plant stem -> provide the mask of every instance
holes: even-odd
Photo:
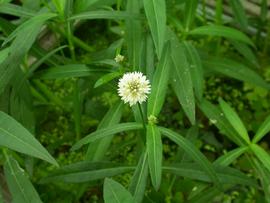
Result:
[[[144,116],[141,105],[139,102],[138,105],[140,113],[142,120],[143,126],[146,133],[146,125]]]

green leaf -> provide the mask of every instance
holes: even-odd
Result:
[[[215,159],[214,165],[224,166],[228,166],[229,165],[245,152],[248,150],[248,147],[240,147],[238,148],[233,150],[221,156],[216,160]]]
[[[262,124],[261,124],[254,137],[252,140],[252,143],[256,143],[260,141],[270,130],[270,116],[268,116]]]
[[[247,18],[245,13],[245,9],[244,9],[242,4],[241,1],[237,0],[230,0],[229,2],[232,8],[233,12],[234,15],[236,20],[240,25],[243,29],[247,30],[248,27],[248,23]]]
[[[4,48],[6,49],[2,49],[0,52],[0,63],[2,63],[8,56],[9,52],[9,48]]]
[[[214,124],[221,132],[221,133],[226,135],[229,139],[235,143],[240,146],[245,146],[245,142],[242,137],[238,136],[238,134],[225,117],[221,110],[216,106],[212,104],[206,100],[202,100],[199,104],[199,107],[208,118],[209,118],[210,122]]]
[[[102,179],[108,177],[110,177],[129,172],[134,170],[134,167],[130,166],[121,166],[121,165],[108,162],[100,162],[86,161],[82,161],[84,162],[80,162],[68,165],[61,168],[50,173],[50,175],[42,179],[41,182],[42,183],[59,182],[57,181],[72,183],[81,183]]]
[[[161,182],[162,174],[162,144],[161,135],[157,127],[157,126],[149,124],[148,126],[147,124],[146,142],[146,146],[148,157],[148,162],[150,174],[153,186],[154,186],[155,190],[158,190]]]
[[[205,67],[210,70],[236,79],[239,80],[262,87],[266,89],[270,89],[270,85],[263,80],[257,73],[244,65],[230,59],[222,58],[216,58],[214,59],[207,59],[209,60],[203,62]]]
[[[46,21],[57,16],[55,13],[45,13],[43,14],[37,15],[31,18],[23,23],[14,30],[5,40],[2,45],[3,46],[4,46],[9,42],[13,40],[16,36],[23,33],[25,29],[26,29],[32,26],[37,25],[43,24]],[[11,50],[12,52],[12,49]]]
[[[86,160],[88,160],[97,161],[102,159],[107,151],[113,138],[113,134],[112,136],[106,137],[89,144],[86,156]],[[101,121],[98,126],[98,130],[103,129],[101,128],[106,128],[110,126],[116,125],[120,121],[122,114],[123,106],[122,102],[118,102],[120,103],[117,103],[113,106],[110,109],[106,114]]]
[[[270,203],[270,192],[269,188],[270,182],[270,174],[267,169],[263,166],[261,164],[255,157],[251,157],[252,160],[251,160],[254,164],[254,168],[255,168],[258,175],[260,179],[265,195],[264,194],[265,198],[265,199],[267,203]]]
[[[27,73],[27,77],[30,77],[37,69],[39,67],[46,61],[50,58],[57,52],[67,47],[67,45],[63,45],[63,46],[58,47],[52,50],[41,57],[41,58],[31,65]]]
[[[4,4],[0,4],[0,13],[7,14],[20,17],[24,17],[27,18],[35,16],[36,14],[35,12],[24,7],[19,6],[14,4],[8,3],[2,3]]]
[[[142,202],[144,195],[147,183],[148,173],[148,163],[147,152],[142,153],[142,154],[135,171],[132,178],[129,188],[130,193],[132,194],[136,202]]]
[[[174,164],[170,166],[164,166],[163,169],[164,172],[171,173],[180,176],[196,180],[208,182],[212,182],[214,180],[211,180],[207,174],[203,171],[202,170],[198,164],[190,163],[186,163],[182,164]],[[216,172],[219,180],[222,184],[235,184],[233,185],[239,184],[253,186],[257,186],[257,185],[256,181],[250,178],[240,171],[233,168],[227,167],[215,167]]]
[[[137,123],[133,122],[129,122],[131,123],[123,123],[115,125],[98,130],[86,136],[82,139],[80,140],[73,146],[71,150],[76,150],[80,148],[84,145],[88,143],[93,142],[99,139],[121,132],[133,130],[138,130],[143,128],[142,124]]]
[[[196,15],[196,11],[198,3],[198,0],[187,0],[189,1],[185,1],[185,8],[184,23],[186,30],[189,30],[193,22]]]
[[[160,112],[162,108],[165,99],[170,73],[170,45],[171,44],[167,43],[164,48],[161,59],[160,60],[156,69],[153,77],[153,81],[151,84],[151,93],[148,100],[148,108],[147,115],[150,116],[150,115],[157,116]]]
[[[193,160],[199,164],[199,165],[205,172],[215,184],[216,184],[221,188],[220,182],[214,168],[205,156],[188,140],[177,133],[169,129],[163,127],[159,127],[160,133],[166,136],[181,147]]]
[[[16,71],[19,67],[21,62],[24,58],[26,53],[29,51],[33,44],[36,38],[39,33],[41,28],[45,22],[43,21],[32,21],[32,23],[25,26],[17,32],[15,40],[12,43],[10,47],[10,53],[8,57],[0,64],[0,93],[2,93],[7,85],[8,85],[11,79],[14,75]],[[52,13],[50,17],[53,17]],[[12,26],[11,29],[13,29]]]
[[[193,91],[193,87],[189,66],[185,53],[185,51],[183,45],[179,43],[177,38],[171,31],[171,57],[173,68],[173,74],[171,74],[171,83],[174,91],[185,113],[189,119],[192,124],[195,124],[195,100]]]
[[[125,27],[126,25],[125,34],[127,45],[128,55],[129,61],[134,70],[138,70],[140,66],[140,47],[142,39],[142,30],[140,21],[137,19],[129,18],[126,20]],[[140,1],[136,0],[130,0],[128,1],[127,2],[127,12],[132,14],[136,14],[139,15],[140,13]]]
[[[105,203],[135,203],[135,201],[131,194],[120,184],[112,179],[106,178],[104,182],[104,199]]]
[[[261,67],[260,66],[256,57],[251,48],[247,45],[241,42],[233,40],[230,41],[231,43],[234,47],[248,62],[257,68]]]
[[[28,178],[24,171],[19,165],[16,160],[11,157],[7,155],[6,157],[6,161],[4,165],[4,170],[7,183],[12,196],[12,202],[17,203],[29,203],[31,202],[40,203],[42,202],[38,194]]]
[[[185,50],[186,56],[188,60],[189,64],[189,68],[192,81],[196,97],[197,97],[199,101],[201,101],[203,96],[204,78],[202,64],[200,57],[197,50],[196,49],[192,44],[187,41],[183,41],[183,46]]]
[[[158,58],[161,58],[165,37],[166,29],[166,4],[165,0],[143,0],[145,12],[148,22],[151,32],[155,47],[156,47],[156,51]]]
[[[246,144],[248,144],[250,143],[250,139],[249,138],[248,133],[243,123],[238,115],[224,100],[220,99],[219,98],[219,103],[222,110],[225,116],[230,123],[240,136],[245,140]]]
[[[138,15],[133,14],[123,11],[110,11],[101,10],[97,11],[91,11],[85,12],[71,16],[68,20],[83,20],[100,19],[109,19],[120,20],[129,18],[132,19],[136,18],[138,19],[141,17]]]
[[[35,139],[33,135],[28,132],[23,126],[11,117],[3,112],[0,111],[0,145],[11,149],[28,155],[42,159],[46,161],[55,165],[58,165],[54,158],[50,155],[46,149]]]
[[[255,47],[255,46],[248,36],[239,31],[233,28],[220,25],[207,25],[205,26],[198,27],[188,33],[191,35],[204,35],[213,36],[224,37],[226,38],[240,41]]]
[[[270,157],[269,153],[266,152],[263,148],[256,144],[251,144],[250,147],[252,151],[253,151],[256,156],[261,162],[268,170],[270,173]]]
[[[89,67],[83,64],[70,64],[66,65],[58,66],[46,69],[35,73],[35,77],[37,78],[44,79],[59,79],[63,78],[80,77],[84,77],[99,73],[109,72],[109,70],[108,69],[96,68]]]
[[[123,74],[119,72],[111,72],[113,73],[109,73],[104,75],[97,80],[94,86],[94,88],[96,88],[107,83],[116,78],[120,76],[121,75]]]

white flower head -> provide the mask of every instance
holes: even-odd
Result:
[[[122,78],[119,80],[118,87],[118,93],[121,98],[124,102],[125,103],[129,103],[130,106],[135,105],[138,101],[141,105],[142,102],[146,101],[148,93],[149,95],[151,88],[151,86],[149,80],[140,72],[129,72],[124,74]]]
[[[117,55],[116,56],[114,59],[117,63],[122,62],[124,60],[124,56],[119,54]]]

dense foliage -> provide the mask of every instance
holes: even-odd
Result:
[[[15,0],[0,0],[0,40],[2,45],[0,51],[0,202],[28,203],[49,202],[104,202],[108,203],[193,202],[261,202],[270,202],[270,167],[269,140],[270,122],[269,83],[270,79],[269,42],[270,34],[266,0],[252,1],[254,7],[258,8],[255,13],[247,12],[250,1],[232,0],[219,0],[215,1],[199,0]],[[124,86],[135,76],[140,78],[131,86]],[[133,95],[140,90],[139,98]],[[134,90],[131,96],[125,92]],[[117,84],[126,73],[126,78]]]

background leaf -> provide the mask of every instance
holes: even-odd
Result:
[[[151,32],[152,36],[155,46],[158,58],[161,58],[165,37],[166,29],[166,5],[165,0],[143,0],[145,12],[148,22]]]
[[[135,203],[135,202],[133,198],[129,192],[120,184],[112,179],[106,178],[104,182],[104,197],[105,203],[124,203],[126,202],[131,203]]]
[[[33,202],[40,203],[42,202],[38,194],[28,178],[24,171],[19,165],[16,160],[11,157],[7,155],[6,157],[6,161],[4,167],[5,176],[7,181],[8,187],[12,195],[12,202],[17,203],[26,203]]]
[[[42,159],[46,161],[55,165],[58,165],[54,158],[50,155],[46,149],[27,131],[24,127],[11,117],[4,113],[5,112],[0,112],[0,145],[4,146],[16,151],[27,154],[28,155]]]

